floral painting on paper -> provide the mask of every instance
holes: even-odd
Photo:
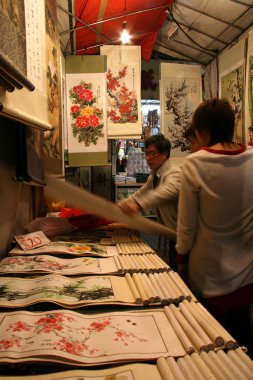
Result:
[[[128,65],[121,68],[115,76],[112,71],[108,68],[107,75],[107,82],[108,104],[108,110],[107,115],[111,122],[115,124],[117,123],[121,124],[128,123],[136,123],[138,120],[137,97],[136,92],[132,89],[128,88],[126,84],[126,77],[130,71]],[[132,69],[133,83],[134,81],[135,71],[133,67]]]
[[[116,138],[120,136],[132,135],[137,136],[141,136],[142,131],[141,108],[141,53],[140,46],[119,46],[105,45],[100,48],[100,55],[107,55],[107,114],[108,136],[112,138]]]
[[[69,153],[96,152],[107,151],[107,145],[106,118],[105,95],[105,73],[93,74],[67,74],[66,78],[67,106],[67,114],[68,130],[67,143]]]
[[[23,311],[3,314],[0,322],[1,330],[0,346],[1,358],[28,358],[45,357],[60,360],[65,363],[103,363],[119,360],[125,360],[134,358],[155,358],[167,355],[173,341],[179,343],[174,333],[170,330],[170,342],[166,333],[164,337],[160,327],[169,327],[163,312],[153,314],[149,313],[141,314],[124,312],[89,316],[66,310],[54,310],[56,311],[34,313]],[[180,348],[176,353],[182,353]]]

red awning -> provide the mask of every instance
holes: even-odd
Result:
[[[131,37],[131,44],[141,46],[142,55],[142,59],[146,60],[150,60],[154,43],[156,39],[158,31],[162,26],[167,16],[166,10],[173,2],[173,0],[75,0],[75,4],[74,9],[76,20],[75,28],[77,28],[75,35],[76,37],[76,54],[99,54],[99,47],[106,44],[111,45],[115,45],[120,44],[120,37],[123,27],[123,21],[126,21],[126,27]]]

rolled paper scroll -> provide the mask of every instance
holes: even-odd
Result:
[[[148,273],[148,270],[146,266],[146,262],[143,257],[145,255],[140,255],[139,254],[138,259],[141,264],[143,271],[143,272]]]
[[[167,302],[168,304],[173,302],[173,300],[170,291],[169,293],[166,287],[162,281],[162,280],[159,275],[158,273],[154,273],[154,276],[157,282],[157,284],[161,290],[167,300]]]
[[[142,299],[140,293],[139,293],[137,288],[132,278],[129,273],[126,273],[125,277],[128,284],[131,290],[136,303],[136,304],[140,304],[142,303]]]
[[[184,380],[185,378],[181,370],[177,364],[176,360],[172,357],[167,357],[166,360],[167,364],[170,368],[172,373],[176,380]]]
[[[149,300],[148,296],[145,291],[145,289],[144,289],[142,284],[139,279],[137,273],[134,273],[132,276],[132,277],[134,280],[136,286],[142,298],[143,302],[144,305],[148,305],[149,304]]]
[[[192,356],[194,353],[191,356],[187,355],[183,357],[183,360],[187,363],[188,367],[190,370],[190,372],[194,373],[195,380],[203,380],[203,377],[201,372],[200,371],[200,370],[196,364],[192,359]],[[196,355],[198,355],[197,352]]]
[[[189,338],[186,334],[182,327],[179,323],[177,319],[172,311],[169,306],[165,306],[164,309],[165,313],[175,332],[182,344],[187,354],[191,354],[196,351],[195,350],[192,343]]]
[[[161,300],[154,287],[151,281],[147,275],[146,273],[142,273],[144,274],[140,274],[144,280],[149,290],[148,289],[150,296],[150,302],[152,302],[151,299],[152,297],[154,303],[160,303]]]
[[[185,297],[186,300],[190,301],[193,300],[191,299],[196,300],[196,299],[193,295],[189,288],[188,288],[184,282],[178,274],[178,273],[173,271],[169,271],[169,275],[173,280],[176,284],[179,289],[180,289],[182,293]]]
[[[209,318],[210,323],[212,323],[215,329],[216,328],[219,332],[220,334],[224,339],[225,344],[226,348],[230,349],[234,349],[239,347],[238,343],[228,332],[217,320],[213,317],[203,305],[199,303],[195,303],[195,304],[199,311],[203,313],[203,315],[208,316]]]
[[[231,373],[229,369],[224,362],[214,351],[210,351],[208,354],[211,358],[211,359],[215,364],[218,369],[219,367],[219,372],[223,375],[222,380],[231,380]]]
[[[131,260],[130,257],[130,255],[124,255],[123,261],[124,260],[128,269],[128,272],[133,273],[134,271],[134,265]]]
[[[236,353],[245,364],[247,364],[247,365],[252,371],[253,374],[253,362],[250,358],[242,349],[238,348],[235,351]]]
[[[157,359],[157,366],[161,375],[162,379],[165,380],[178,380],[174,377],[173,373],[170,368],[167,364],[167,363],[164,357],[161,357]]]
[[[219,366],[218,367],[215,361],[214,361],[209,352],[202,351],[200,354],[200,356],[206,365],[211,371],[215,377],[216,380],[224,380],[225,378]]]
[[[148,273],[152,270],[152,266],[150,262],[147,258],[146,255],[143,255],[141,256],[143,261],[145,264],[146,269],[147,269],[146,273]]]
[[[199,352],[200,351],[202,350],[207,351],[207,346],[203,340],[194,329],[176,306],[172,304],[173,305],[169,305],[169,309],[170,308],[180,324],[187,335]]]
[[[150,278],[150,277],[147,276],[146,273],[143,273],[143,276],[146,282],[147,282],[150,289],[152,295],[153,293],[154,297],[154,302],[158,302],[161,303],[160,293],[157,292],[157,288],[154,285]]]
[[[181,371],[183,372],[185,379],[190,380],[196,380],[196,374],[184,359],[185,358],[179,358],[177,361],[177,363]]]
[[[224,344],[224,338],[222,334],[222,331],[219,330],[215,324],[212,319],[210,319],[208,313],[206,316],[203,310],[198,309],[198,304],[194,303],[195,302],[187,303],[185,300],[185,305],[191,312],[199,323],[217,346],[220,346]]]
[[[155,295],[150,287],[148,283],[145,279],[146,274],[142,273],[137,273],[137,276],[144,290],[147,295],[149,303],[154,303],[155,301]]]
[[[231,360],[231,357],[226,354],[223,350],[218,350],[216,353],[217,357],[218,356],[223,360],[224,364],[230,372],[231,373],[233,374],[233,378],[238,379],[246,379],[242,376],[242,372],[241,369],[237,366],[233,360]]]
[[[235,350],[230,350],[226,353],[241,371],[242,373],[242,378],[246,380],[246,379],[249,380],[253,378],[253,361],[251,361],[251,366],[246,363],[246,361],[242,360],[241,356],[239,355],[237,350],[238,350],[242,351],[239,349]],[[244,355],[246,355],[245,352]],[[249,357],[248,358],[249,360]]]
[[[156,293],[158,296],[162,305],[166,305],[167,304],[167,300],[162,291],[159,287],[157,283],[153,274],[151,272],[148,276],[156,292]]]
[[[155,263],[156,267],[160,270],[157,271],[161,272],[166,271],[170,271],[171,269],[157,254],[153,254],[155,255],[150,256],[151,260]]]
[[[196,332],[203,341],[207,346],[208,350],[212,350],[215,348],[215,344],[213,343],[212,338],[207,335],[205,331],[199,323],[197,319],[195,317],[196,313],[195,315],[191,313],[192,308],[190,307],[191,305],[187,300],[186,302],[182,302],[179,306],[180,309],[185,317],[192,326]]]
[[[180,291],[171,278],[167,272],[163,272],[165,273],[161,273],[161,277],[163,277],[167,284],[171,289],[173,294],[174,294],[174,303],[178,303],[185,299],[184,295]]]
[[[113,220],[127,225],[134,230],[154,233],[166,236],[170,239],[175,240],[176,238],[176,232],[173,230],[168,228],[161,224],[135,214],[130,216],[125,214],[120,208],[119,206],[112,202],[108,201],[101,197],[93,194],[65,181],[56,178],[52,176],[47,175],[45,176],[47,185],[45,189],[47,197],[55,200],[55,201],[64,199],[70,206],[80,208],[90,212],[97,216],[108,219],[108,217]]]
[[[116,266],[118,270],[118,273],[123,273],[124,271],[124,270],[121,264],[120,263],[118,256],[114,256],[113,258]]]
[[[201,372],[201,378],[203,379],[214,380],[218,379],[214,375],[211,370],[205,363],[202,359],[199,354],[195,353],[194,352],[191,356],[191,359],[195,364],[199,370],[200,374]]]
[[[123,259],[123,256],[114,256],[117,257],[118,260],[122,268],[123,273],[126,273],[127,272],[126,263]]]

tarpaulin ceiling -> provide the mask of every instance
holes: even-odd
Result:
[[[197,62],[205,66],[209,63],[227,47],[236,42],[243,33],[253,25],[253,0],[143,0],[57,0],[58,16],[62,50],[64,55],[73,54],[99,54],[99,47],[104,44],[120,44],[120,36],[123,26],[123,21],[127,21],[127,28],[131,36],[131,44],[142,46],[142,58],[146,60],[153,58],[164,60],[175,60]]]
[[[253,0],[175,0],[166,20],[159,32],[158,37],[154,46],[154,51],[163,52],[166,56],[170,56],[182,60],[193,61],[201,64],[205,66],[224,50],[232,44],[237,42],[239,37],[242,36],[247,29],[253,26]],[[177,27],[176,32],[170,36],[168,32],[171,26]]]
[[[126,21],[126,26],[127,30],[131,36],[131,44],[141,46],[142,58],[148,60],[151,58],[152,50],[157,37],[157,32],[162,26],[167,16],[168,5],[172,4],[173,0],[76,0],[72,2],[72,11],[67,1],[58,1],[58,14],[61,15],[60,11],[63,12],[63,7],[73,14],[73,18],[69,13],[69,28],[67,27],[70,31],[68,35],[70,41],[65,41],[65,46],[62,45],[65,54],[99,54],[99,47],[104,44],[112,45],[121,43],[120,38],[123,28],[123,22]],[[60,25],[61,40],[63,35],[68,33],[63,33],[62,26]]]

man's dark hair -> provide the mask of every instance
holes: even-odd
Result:
[[[145,140],[145,148],[146,148],[151,145],[155,144],[156,148],[159,153],[163,153],[166,152],[169,159],[170,155],[171,147],[171,142],[166,138],[165,138],[163,134],[156,134],[158,135],[153,135],[149,137]]]
[[[208,131],[210,135],[210,139],[209,146],[213,145],[220,142],[232,142],[234,133],[235,123],[235,117],[234,112],[229,102],[225,99],[211,99],[205,101],[201,103],[194,113],[192,120],[192,124],[196,131],[200,132],[203,131]]]

